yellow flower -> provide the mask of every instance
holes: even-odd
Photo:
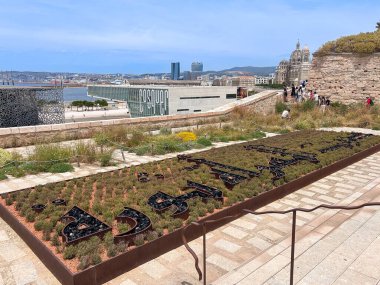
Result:
[[[176,135],[176,136],[181,139],[181,140],[185,142],[190,141],[194,141],[198,138],[197,137],[193,132],[181,132]]]

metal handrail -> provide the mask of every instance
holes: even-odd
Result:
[[[241,216],[241,213],[239,213],[235,215],[226,216],[219,219],[203,221],[204,222],[193,222],[183,228],[182,233],[182,240],[186,248],[190,253],[193,257],[195,261],[195,268],[201,281],[203,277],[203,284],[206,285],[206,238],[207,230],[206,225],[215,223],[220,222],[226,220],[233,220]],[[296,222],[296,215],[297,211],[304,212],[312,212],[316,210],[321,208],[343,210],[356,210],[364,207],[371,206],[380,206],[380,202],[371,202],[353,206],[346,206],[332,205],[322,204],[310,209],[302,208],[295,208],[287,210],[281,211],[267,211],[257,212],[247,209],[243,209],[242,212],[249,213],[254,215],[277,214],[285,214],[292,213],[292,232],[291,253],[290,276],[290,285],[293,285],[294,269],[295,240]],[[199,260],[195,252],[191,248],[188,244],[185,234],[187,228],[192,225],[197,226],[202,226],[203,234],[203,274],[199,266]]]

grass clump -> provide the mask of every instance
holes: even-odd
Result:
[[[0,167],[3,167],[8,161],[12,160],[12,154],[9,152],[1,148],[0,149]]]
[[[144,244],[145,242],[145,236],[142,234],[137,235],[133,240],[133,242],[136,246],[140,246]]]
[[[275,111],[277,114],[281,114],[282,112],[288,108],[288,106],[284,103],[281,101],[277,101],[275,105]]]
[[[212,144],[211,140],[210,140],[205,137],[200,137],[199,139],[198,137],[197,144],[199,144],[206,147],[211,146]]]
[[[76,248],[73,246],[67,246],[63,252],[63,258],[67,260],[68,259],[72,259],[76,257]]]
[[[51,165],[48,170],[48,172],[55,173],[62,173],[72,171],[74,170],[74,168],[71,164],[67,163],[57,163],[52,165]]]

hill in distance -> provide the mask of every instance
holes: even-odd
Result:
[[[275,66],[263,67],[246,66],[244,67],[235,67],[221,71],[224,72],[232,72],[237,71],[250,73],[258,75],[267,75],[271,73],[274,73],[276,68]]]

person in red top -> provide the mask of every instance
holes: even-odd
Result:
[[[312,89],[310,92],[309,100],[310,99],[312,101],[314,101],[314,93]]]
[[[367,108],[370,108],[371,104],[371,98],[367,96],[366,99],[366,103],[365,104]]]

